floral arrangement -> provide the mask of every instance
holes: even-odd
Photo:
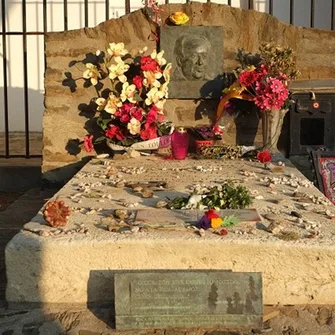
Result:
[[[164,50],[158,53],[154,49],[150,55],[146,55],[147,48],[140,50],[132,57],[125,48],[124,43],[110,43],[106,53],[97,51],[95,63],[86,63],[83,76],[90,84],[95,86],[98,96],[93,99],[96,110],[96,115],[95,119],[99,129],[99,135],[91,134],[84,137],[84,146],[87,152],[93,151],[93,145],[104,141],[123,146],[130,146],[136,142],[150,140],[169,133],[172,124],[164,121],[164,105],[168,96],[168,85],[170,80],[171,64],[164,59]],[[107,81],[106,89],[102,90]]]
[[[289,81],[295,79],[298,75],[294,58],[293,50],[288,47],[277,46],[272,43],[265,43],[261,45],[258,54],[247,53],[243,49],[239,49],[237,55],[237,59],[240,65],[234,72],[236,79],[232,85],[223,91],[224,97],[221,101],[218,110],[216,124],[221,117],[230,98],[237,98],[252,101],[259,107],[260,111],[273,110],[280,110],[288,107],[289,103],[289,94],[288,85]]]
[[[239,219],[233,215],[227,216],[222,219],[213,209],[209,209],[211,210],[206,211],[198,223],[199,228],[202,229],[206,230],[210,228],[217,229],[215,228],[232,226],[239,222]]]
[[[186,24],[189,20],[189,17],[183,12],[175,12],[169,16],[169,19],[173,24],[178,25],[182,25]]]
[[[202,209],[243,209],[249,206],[252,202],[250,194],[246,187],[239,185],[236,186],[232,183],[226,182],[219,185],[211,186],[203,188],[196,188],[189,197],[177,197],[168,204],[169,209],[195,209],[193,208]]]

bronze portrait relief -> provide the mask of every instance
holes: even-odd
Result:
[[[160,49],[164,50],[167,61],[172,63],[172,68],[171,81],[169,87],[169,98],[216,98],[220,96],[222,88],[222,84],[219,79],[222,74],[223,62],[223,31],[222,27],[187,26],[177,27],[165,26],[161,28]]]

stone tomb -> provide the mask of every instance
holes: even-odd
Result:
[[[114,303],[113,281],[115,270],[179,270],[183,269],[212,270],[231,270],[235,272],[261,272],[263,280],[263,304],[332,304],[335,300],[335,283],[333,279],[335,271],[335,227],[333,222],[334,206],[293,166],[286,166],[283,173],[273,173],[267,170],[259,163],[239,160],[229,161],[188,160],[182,161],[164,161],[157,156],[137,159],[100,161],[92,160],[68,183],[54,196],[66,202],[73,210],[65,229],[54,229],[45,225],[41,211],[6,246],[6,266],[8,283],[5,295],[10,306],[32,304],[36,305],[61,304]],[[108,230],[113,209],[154,209],[159,200],[189,194],[191,186],[198,184],[214,184],[229,179],[242,184],[252,192],[254,199],[253,206],[263,216],[261,221],[243,221],[228,229],[228,235],[223,236],[207,231],[201,237],[198,231],[185,225],[165,227],[149,226],[144,229],[126,233]],[[144,198],[125,184],[136,182],[159,181],[167,182],[167,188],[155,190],[153,198]],[[266,228],[272,223],[277,224],[285,233],[270,233]],[[293,210],[302,216],[300,220],[291,214]]]
[[[218,328],[246,330],[262,328],[262,290],[261,273],[235,273],[228,271],[215,271],[211,270],[199,271],[194,270],[178,271],[166,271],[119,273],[115,273],[115,321],[116,329],[198,328]]]

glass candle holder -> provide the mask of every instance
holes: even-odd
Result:
[[[189,140],[189,136],[186,129],[182,127],[179,127],[172,133],[171,138],[171,149],[173,158],[178,160],[182,160],[186,158],[187,157]]]

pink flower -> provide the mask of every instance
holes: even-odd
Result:
[[[247,86],[247,87],[253,84],[258,78],[258,73],[255,71],[243,71],[239,76],[239,81],[242,86]]]
[[[156,110],[153,108],[151,108],[149,112],[147,114],[146,122],[147,124],[151,124],[157,120],[157,110]]]
[[[140,75],[136,75],[133,79],[133,83],[139,91],[142,88],[143,84],[143,79]]]
[[[260,72],[264,75],[268,74],[268,70],[266,65],[265,64],[261,64],[260,68]]]
[[[278,93],[284,88],[285,88],[282,82],[279,80],[275,78],[270,77],[270,78],[267,79],[268,82],[272,91],[276,93]]]
[[[84,147],[86,151],[86,152],[90,152],[94,149],[93,144],[93,135],[87,135],[85,136],[84,137]]]

